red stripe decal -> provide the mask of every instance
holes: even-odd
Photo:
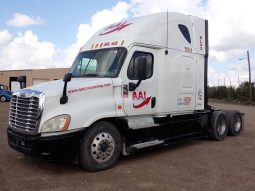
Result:
[[[142,103],[141,103],[137,105],[132,104],[134,105],[132,106],[136,109],[143,107],[143,106],[148,105],[151,99],[151,97],[146,98]]]

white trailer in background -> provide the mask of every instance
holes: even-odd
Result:
[[[95,171],[110,168],[115,164],[121,153],[127,155],[141,149],[167,145],[184,140],[210,136],[216,140],[223,140],[227,134],[238,135],[243,127],[243,115],[237,111],[222,111],[211,108],[207,102],[208,30],[208,21],[194,16],[189,16],[177,13],[159,13],[151,15],[125,20],[108,26],[97,32],[80,50],[68,74],[64,76],[64,81],[56,81],[42,84],[15,92],[11,100],[8,134],[9,145],[13,148],[22,152],[38,156],[47,157],[66,154],[79,154],[81,165],[88,170]]]

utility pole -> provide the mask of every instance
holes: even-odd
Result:
[[[252,90],[251,77],[251,73],[250,62],[249,51],[247,51],[248,66],[249,72],[249,89],[250,101],[250,105],[252,102]]]

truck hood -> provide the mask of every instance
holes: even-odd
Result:
[[[112,80],[109,78],[72,78],[72,79],[67,85],[67,95],[69,94],[73,94],[78,92],[85,91],[92,89],[98,88],[106,86],[111,86],[112,84]],[[36,90],[42,92],[48,97],[61,96],[63,92],[64,82],[61,80],[55,80],[57,81],[53,81],[40,84],[26,88],[29,89]]]
[[[65,104],[60,104],[60,99],[62,95],[63,91],[64,82],[61,80],[41,84],[27,88],[42,92],[45,94],[45,102],[41,120],[40,129],[44,122],[56,116],[63,114],[67,114],[71,117],[71,121],[69,126],[69,130],[74,129],[80,128],[88,126],[95,121],[102,118],[108,117],[112,117],[116,116],[115,103],[113,97],[113,83],[111,78],[73,78],[67,85],[67,90],[68,102]]]

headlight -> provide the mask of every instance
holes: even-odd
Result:
[[[43,124],[41,129],[41,133],[50,132],[63,131],[67,130],[70,122],[70,116],[68,115],[60,115],[55,117],[51,119],[50,119]]]

